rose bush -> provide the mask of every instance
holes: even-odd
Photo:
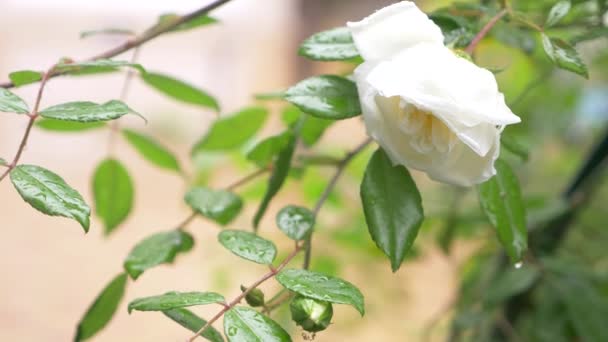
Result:
[[[393,162],[425,172],[434,180],[461,186],[469,186],[486,181],[496,173],[494,162],[500,153],[500,134],[506,125],[520,122],[520,118],[509,109],[492,73],[457,55],[443,44],[443,36],[440,29],[413,2],[405,1],[381,9],[361,21],[348,23],[357,49],[365,61],[355,71],[354,75],[360,98],[364,121],[369,135],[381,145]]]

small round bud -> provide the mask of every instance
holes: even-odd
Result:
[[[265,302],[264,299],[264,293],[259,289],[255,288],[246,294],[245,299],[248,304],[253,307],[258,307],[263,306]],[[241,285],[241,291],[244,292],[248,289],[245,286]]]
[[[330,323],[333,315],[333,308],[331,303],[310,298],[298,295],[290,302],[290,309],[293,321],[298,325],[300,325],[305,331],[312,332],[318,332],[326,329]]]

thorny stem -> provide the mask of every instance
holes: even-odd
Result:
[[[251,291],[256,288],[267,280],[275,276],[288,265],[291,260],[303,249],[304,244],[297,244],[294,250],[283,261],[277,268],[273,268],[267,273],[251,285],[247,287],[247,289],[240,294],[229,303],[219,312],[211,319],[198,331],[193,336],[188,339],[188,342],[192,342],[203,332],[228,311],[234,307],[241,302],[244,297]]]
[[[41,81],[35,101],[33,109],[28,115],[29,119],[27,126],[15,156],[12,161],[8,166],[4,173],[0,177],[0,183],[16,166],[19,161],[24,150],[30,135],[30,133],[35,121],[38,117],[39,108],[46,84],[54,68],[54,66],[43,74]]]
[[[508,9],[503,9],[494,16],[490,20],[480,31],[466,48],[465,50],[469,55],[472,54],[475,49],[479,43],[487,34],[499,20],[503,17],[508,13]]]
[[[127,40],[121,44],[109,50],[86,59],[83,61],[92,61],[100,59],[105,59],[114,57],[127,51],[140,46],[149,41],[163,34],[168,32],[177,27],[211,11],[230,1],[231,0],[217,0],[190,13],[177,18],[170,22],[162,25],[156,26],[131,39]],[[0,87],[5,88],[11,88],[15,86],[12,82],[6,82],[4,83],[0,83]],[[50,72],[47,78],[53,78],[62,74],[59,72]]]

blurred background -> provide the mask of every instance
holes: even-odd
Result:
[[[396,274],[369,238],[359,203],[358,186],[371,149],[357,158],[320,214],[313,269],[342,276],[358,286],[366,296],[367,314],[362,320],[353,309],[337,305],[332,327],[316,336],[315,341],[407,341],[442,340],[449,332],[449,305],[455,302],[463,267],[471,264],[470,256],[500,250],[493,232],[478,208],[475,191],[458,190],[431,182],[423,174],[413,173],[424,200],[427,219],[409,259]],[[113,155],[125,163],[136,184],[135,208],[126,222],[109,238],[103,235],[101,222],[95,219],[87,236],[73,221],[44,216],[24,203],[8,181],[0,182],[0,271],[0,339],[8,341],[71,341],[78,321],[104,285],[122,270],[122,262],[134,244],[150,234],[174,227],[190,213],[181,200],[188,185],[182,178],[149,165],[125,141],[117,140]],[[353,65],[311,62],[297,56],[298,43],[313,33],[358,20],[393,1],[359,0],[235,0],[212,13],[221,23],[200,29],[162,36],[142,46],[138,60],[147,70],[166,73],[205,89],[220,101],[223,116],[255,102],[254,93],[282,90],[301,79],[318,73],[349,73]],[[530,160],[525,163],[506,153],[520,177],[527,201],[541,209],[564,190],[608,121],[608,51],[605,39],[579,45],[590,70],[590,81],[552,68],[546,60],[534,35],[501,35],[501,26],[478,47],[477,63],[496,71],[500,86],[515,113],[521,116],[525,123],[507,131],[531,149]],[[81,60],[122,43],[121,36],[99,36],[79,40],[80,31],[110,27],[127,28],[141,33],[162,13],[186,13],[201,6],[201,0],[131,2],[114,0],[0,0],[0,79],[6,80],[9,72],[25,69],[46,69],[63,56]],[[135,298],[172,291],[208,290],[222,292],[228,299],[239,293],[238,285],[255,281],[266,268],[245,263],[224,250],[216,241],[217,228],[200,218],[188,228],[197,241],[194,250],[178,257],[175,263],[150,270],[129,287],[121,308],[110,324],[92,341],[182,341],[191,334],[158,313],[135,312],[128,316],[125,303]],[[193,182],[222,187],[253,169],[238,152],[228,156],[207,155],[190,162],[189,148],[206,130],[216,114],[167,99],[135,78],[125,102],[148,118],[147,126],[138,118],[124,117],[119,123],[155,137],[177,154]],[[109,131],[105,129],[63,135],[35,128],[21,162],[36,164],[55,171],[92,203],[90,178],[96,165],[109,154]],[[608,190],[599,177],[596,190],[572,230],[564,251],[599,270],[608,268],[608,259],[605,252]],[[46,89],[41,107],[77,100],[103,102],[120,96],[123,73],[86,77],[53,78]],[[309,205],[317,200],[333,170],[317,167],[292,178],[270,208],[262,225],[262,234],[277,242],[285,254],[292,246],[274,227],[274,213],[286,203]],[[359,143],[366,135],[359,117],[332,125],[314,151],[338,156]],[[11,159],[27,122],[22,116],[0,114],[0,156]],[[261,179],[240,191],[248,201],[245,210],[230,227],[247,229],[265,185]],[[274,115],[259,136],[265,137],[282,131],[280,113],[285,104],[267,102]],[[25,99],[33,102],[37,86],[29,85],[14,91]],[[427,0],[416,3],[427,12],[452,2]],[[280,310],[275,317],[293,331],[298,331]],[[194,310],[204,317],[211,317],[218,308],[206,307]],[[270,281],[263,289],[276,290],[277,284]],[[131,51],[117,59],[130,59]],[[449,219],[458,210],[458,221]]]

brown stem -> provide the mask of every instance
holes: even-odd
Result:
[[[474,38],[471,42],[464,51],[471,55],[479,43],[487,34],[500,19],[506,15],[508,11],[507,9],[503,9],[494,16],[490,20],[481,30]]]
[[[241,186],[271,170],[268,168],[261,168],[250,174],[249,174],[242,178],[232,183],[225,187],[223,188],[227,191],[231,191],[236,189],[236,188]]]
[[[296,245],[296,247],[292,253],[284,259],[282,263],[276,268],[272,269],[262,277],[256,281],[229,303],[200,329],[193,336],[188,339],[188,342],[192,342],[204,331],[227,312],[241,302],[244,297],[251,291],[256,288],[267,280],[274,277],[276,275],[303,249],[303,245]]]
[[[111,58],[132,49],[142,45],[147,42],[165,33],[166,33],[180,25],[188,22],[217,8],[231,0],[216,0],[207,5],[202,7],[197,10],[183,16],[179,17],[172,21],[164,25],[156,26],[151,29],[132,39],[130,39],[119,45],[109,50],[86,59],[83,61],[93,61],[99,59],[104,59]],[[4,83],[0,83],[0,87],[5,88],[11,88],[15,86],[12,82],[6,82]],[[55,77],[62,74],[59,72],[53,72],[47,77]]]

